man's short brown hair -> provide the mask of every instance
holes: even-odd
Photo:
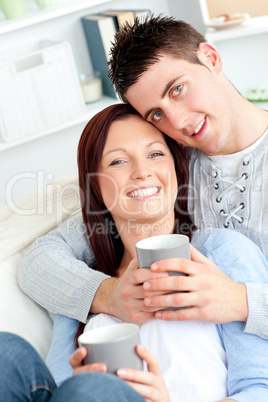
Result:
[[[142,23],[137,17],[133,25],[127,23],[116,33],[114,42],[111,49],[111,57],[109,63],[110,70],[108,74],[120,98],[126,103],[125,93],[129,87],[136,83],[139,78],[150,66],[158,61],[161,55],[168,54],[181,59],[197,64],[202,64],[198,57],[198,48],[200,44],[206,41],[203,35],[198,32],[190,25],[182,21],[177,20],[172,17],[153,16],[146,18]]]

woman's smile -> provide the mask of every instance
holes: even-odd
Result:
[[[159,194],[161,189],[161,187],[155,186],[150,186],[146,187],[140,187],[126,194],[127,197],[135,198],[136,199],[141,200],[145,198],[150,198],[155,196]]]

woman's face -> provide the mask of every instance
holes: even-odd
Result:
[[[174,218],[174,204],[177,193],[177,181],[173,158],[161,132],[152,125],[144,121],[141,117],[134,115],[129,115],[125,119],[116,121],[111,124],[99,168],[99,184],[104,203],[111,213],[117,224],[126,220],[133,223],[157,220],[164,218]]]

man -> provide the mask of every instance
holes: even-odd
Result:
[[[151,17],[141,24],[137,21],[132,27],[127,25],[117,33],[110,63],[110,77],[122,100],[131,103],[145,119],[170,136],[187,147],[197,149],[191,152],[190,169],[191,173],[189,210],[193,215],[195,223],[204,230],[211,227],[228,227],[242,232],[258,244],[267,257],[268,241],[264,230],[266,221],[266,197],[262,196],[266,179],[264,170],[267,144],[268,113],[256,107],[244,99],[222,73],[222,63],[219,55],[213,47],[206,43],[204,37],[187,24],[170,18]],[[126,321],[144,322],[154,317],[171,320],[199,320],[221,323],[232,321],[246,321],[245,331],[268,338],[267,286],[262,284],[239,284],[227,277],[204,257],[195,251],[191,254],[192,261],[180,260],[180,270],[191,277],[191,287],[183,289],[183,279],[166,278],[161,280],[162,271],[169,270],[172,260],[160,262],[154,265],[143,283],[143,296],[137,299],[137,286],[141,284],[136,262],[119,280],[90,270],[81,260],[86,261],[89,266],[94,263],[94,258],[88,249],[87,239],[76,232],[67,232],[68,223],[57,231],[37,241],[23,264],[20,274],[20,285],[24,291],[51,311],[61,313],[85,322],[89,313],[107,312]],[[173,306],[178,307],[192,306],[191,308],[169,311],[156,311],[166,306],[164,294],[174,288],[189,291],[175,295]],[[35,275],[43,279],[34,290],[33,284]],[[63,290],[55,290],[55,282],[57,278]],[[51,252],[51,240],[57,249]],[[53,291],[53,300],[48,293]],[[80,217],[75,224],[81,223]],[[79,283],[78,277],[84,278]]]

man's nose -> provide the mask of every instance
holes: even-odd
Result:
[[[166,117],[168,121],[171,128],[173,129],[180,130],[184,128],[185,128],[188,123],[189,117],[189,113],[186,107],[183,107],[176,105],[177,106],[173,105],[175,106],[169,108],[166,112]]]

